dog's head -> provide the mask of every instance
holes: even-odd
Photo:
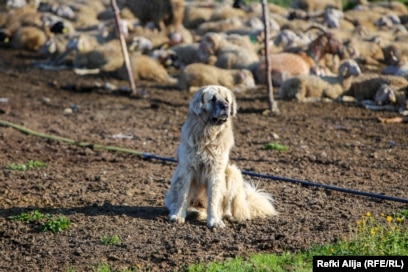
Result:
[[[205,123],[210,124],[219,125],[225,123],[231,116],[235,116],[237,112],[237,106],[235,97],[233,93],[228,89],[222,86],[214,85],[210,85],[201,88],[195,93],[190,103],[189,108],[190,113],[200,117]]]

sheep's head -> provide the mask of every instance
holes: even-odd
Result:
[[[198,53],[198,55],[199,59],[203,62],[207,62],[208,58],[211,56],[216,55],[220,45],[221,40],[225,37],[220,34],[212,32],[209,32],[203,36],[200,42]]]
[[[383,105],[389,103],[389,102],[394,103],[396,102],[396,96],[394,90],[387,84],[382,84],[375,94],[374,100],[377,105]]]
[[[361,72],[360,68],[358,64],[355,60],[351,59],[347,59],[341,63],[338,70],[338,74],[344,78],[347,78],[351,76],[356,76],[361,74]]]
[[[382,49],[384,56],[384,63],[390,65],[398,65],[400,60],[400,55],[398,49],[394,45],[390,45],[383,48]]]

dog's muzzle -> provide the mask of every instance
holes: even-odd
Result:
[[[219,101],[215,101],[214,104],[212,114],[212,122],[216,124],[221,124],[227,121],[228,118],[230,114],[230,110],[228,102]]]

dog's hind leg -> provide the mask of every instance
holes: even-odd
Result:
[[[188,195],[190,190],[192,179],[192,172],[184,173],[183,168],[179,166],[177,166],[171,182],[170,188],[166,195],[165,200],[165,206],[170,210],[169,217],[170,221],[178,223],[184,223],[187,214],[187,210],[189,199]]]
[[[238,221],[243,221],[251,219],[251,211],[246,199],[246,193],[244,189],[244,181],[241,172],[235,164],[229,164],[226,169],[227,195],[228,201],[224,211],[224,216],[229,216],[234,219]]]

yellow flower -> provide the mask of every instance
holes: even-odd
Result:
[[[401,217],[397,217],[396,220],[398,223],[402,222],[403,219]]]
[[[374,229],[371,229],[370,231],[370,235],[375,235],[375,233],[376,233]]]
[[[331,253],[334,253],[334,249],[332,248],[330,249]]]
[[[393,220],[392,216],[387,216],[386,219],[387,222],[392,222]]]
[[[381,217],[385,217],[385,214],[383,213],[380,214]]]

